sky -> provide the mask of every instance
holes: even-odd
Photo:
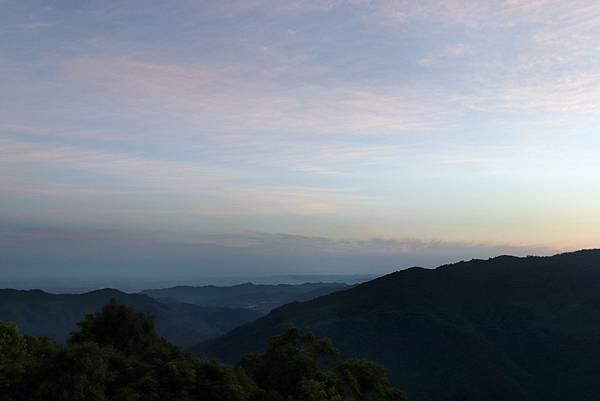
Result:
[[[503,254],[545,254],[600,246],[600,2],[587,0],[409,1],[379,0],[190,0],[158,1],[0,0],[0,272],[6,277],[117,275],[143,276],[310,274],[379,274],[414,265],[429,267],[452,261]]]

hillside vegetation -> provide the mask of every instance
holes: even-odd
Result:
[[[184,353],[156,334],[151,317],[145,314],[113,301],[97,313],[89,315],[79,324],[79,329],[71,334],[66,346],[46,338],[23,336],[13,323],[0,323],[0,400],[5,401],[404,401],[405,397],[388,383],[383,368],[371,362],[363,360],[340,360],[331,342],[296,329],[289,329],[271,340],[265,352],[247,355],[237,366],[229,366]],[[322,369],[319,363],[326,363],[331,369]]]
[[[225,361],[238,361],[245,353],[264,349],[268,338],[291,325],[331,338],[345,356],[369,358],[385,366],[394,384],[401,385],[411,399],[422,401],[479,401],[483,400],[540,401],[597,401],[600,388],[600,251],[594,250],[544,257],[522,258],[503,256],[487,260],[476,260],[430,269],[413,268],[388,275],[347,290],[302,303],[294,303],[278,308],[265,317],[236,329],[220,338],[203,343],[193,348],[194,352],[218,357]]]
[[[214,307],[203,307],[187,304],[171,304],[161,303],[145,295],[129,294],[110,289],[105,289],[82,294],[52,294],[37,290],[26,291],[10,290],[0,290],[0,320],[15,322],[25,334],[50,337],[59,341],[66,341],[70,332],[76,328],[77,323],[88,314],[99,310],[113,298],[147,313],[154,318],[158,333],[177,345],[184,347],[224,333],[243,323],[257,319],[261,315],[251,310]]]

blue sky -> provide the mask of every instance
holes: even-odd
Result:
[[[234,0],[230,1],[0,1],[0,268],[13,275],[135,272],[231,274],[306,272],[379,273],[414,264],[431,266],[448,261],[506,253],[543,254],[598,245],[600,230],[600,6],[596,1],[515,0],[497,1],[301,1]]]

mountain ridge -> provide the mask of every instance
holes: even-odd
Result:
[[[184,347],[192,344],[200,338],[207,338],[221,334],[240,324],[257,318],[261,315],[249,310],[219,307],[204,307],[188,304],[171,304],[161,303],[146,295],[125,293],[111,288],[104,288],[81,294],[53,294],[38,289],[28,290],[0,289],[0,320],[15,322],[23,332],[30,335],[47,336],[60,341],[65,341],[70,331],[76,329],[76,323],[88,314],[95,312],[114,299],[150,314],[155,318],[158,333],[176,344]]]
[[[256,284],[248,282],[232,286],[217,286],[213,285],[199,286],[178,286],[160,289],[150,289],[140,292],[160,301],[189,303],[204,306],[221,306],[246,309],[255,311],[265,314],[277,307],[294,301],[310,299],[352,287],[344,283],[331,283],[327,282],[295,284]]]
[[[591,400],[589,394],[600,394],[600,384],[595,383],[590,372],[600,372],[600,363],[585,355],[600,355],[600,250],[583,250],[546,257],[515,257],[506,255],[486,260],[477,259],[441,266],[435,269],[412,268],[391,273],[348,290],[334,293],[306,302],[289,304],[273,310],[269,315],[241,326],[222,336],[191,348],[194,353],[218,357],[225,361],[235,361],[241,353],[261,350],[265,345],[260,339],[293,325],[332,338],[345,356],[357,356],[372,359],[386,366],[394,383],[406,390],[410,399],[431,401],[478,400]]]

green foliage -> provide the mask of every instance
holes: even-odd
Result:
[[[103,401],[108,400],[106,394],[106,386],[112,376],[108,366],[110,354],[98,345],[93,343],[87,343],[73,346],[63,349],[45,364],[41,366],[41,370],[36,377],[36,382],[28,399],[32,401]]]
[[[14,383],[21,381],[24,374],[27,362],[29,356],[27,350],[26,341],[24,337],[18,330],[15,324],[3,322],[0,322],[0,394],[5,394],[9,400],[14,398],[7,395],[14,393]]]
[[[38,376],[43,369],[43,365],[53,358],[60,349],[60,346],[48,338],[23,336],[14,323],[0,322],[0,400],[15,400],[20,399],[27,400],[32,398],[24,395],[32,382],[33,376]]]
[[[262,399],[267,400],[307,401],[368,400],[381,401],[406,399],[402,394],[390,386],[383,367],[368,361],[356,360],[343,361],[332,371],[325,370],[320,367],[338,354],[330,340],[315,337],[310,333],[291,327],[283,334],[273,337],[264,353],[252,353],[243,358],[240,365],[261,389],[267,389]]]
[[[315,338],[312,334],[292,328],[273,338],[263,354],[250,354],[236,367],[224,365],[215,361],[198,358],[179,350],[157,335],[151,317],[122,304],[113,301],[98,312],[87,316],[79,325],[79,330],[72,333],[68,345],[64,346],[46,338],[23,336],[14,324],[0,322],[0,401],[322,401],[403,400],[394,397],[396,393],[387,383],[383,369],[367,362],[343,362],[332,370],[321,369],[321,362],[335,357],[337,351],[329,340]]]
[[[307,380],[324,380],[323,374],[320,369],[317,361],[318,357],[335,355],[336,350],[328,340],[316,339],[313,335],[291,327],[283,334],[273,337],[264,354],[250,354],[241,361],[240,365],[256,383],[259,387],[269,389],[282,394],[289,393],[293,396],[297,396],[303,382]]]
[[[19,331],[15,324],[6,322],[0,322],[0,372],[6,373],[7,371],[12,370],[27,356],[26,348],[26,341],[24,336]]]
[[[379,278],[352,288],[307,302],[289,304],[275,310],[263,318],[234,330],[222,337],[202,343],[192,349],[196,354],[213,356],[228,362],[237,361],[250,352],[265,349],[267,339],[281,332],[282,328],[294,326],[331,338],[342,354],[376,361],[384,366],[392,384],[400,385],[410,398],[425,401],[503,401],[594,401],[599,399],[600,341],[600,249],[547,257],[502,257],[464,262],[432,269],[411,268]]]
[[[388,400],[401,401],[406,399],[403,393],[391,387],[387,379],[385,371],[383,367],[370,361],[359,359],[349,359],[338,365],[335,370],[336,381],[337,387],[346,400]]]
[[[72,333],[69,340],[69,344],[79,344],[87,342],[94,342],[103,346],[111,346],[127,355],[141,354],[151,349],[160,340],[155,331],[152,317],[112,300],[102,310],[96,313],[87,315],[85,319],[78,324],[80,330]]]

